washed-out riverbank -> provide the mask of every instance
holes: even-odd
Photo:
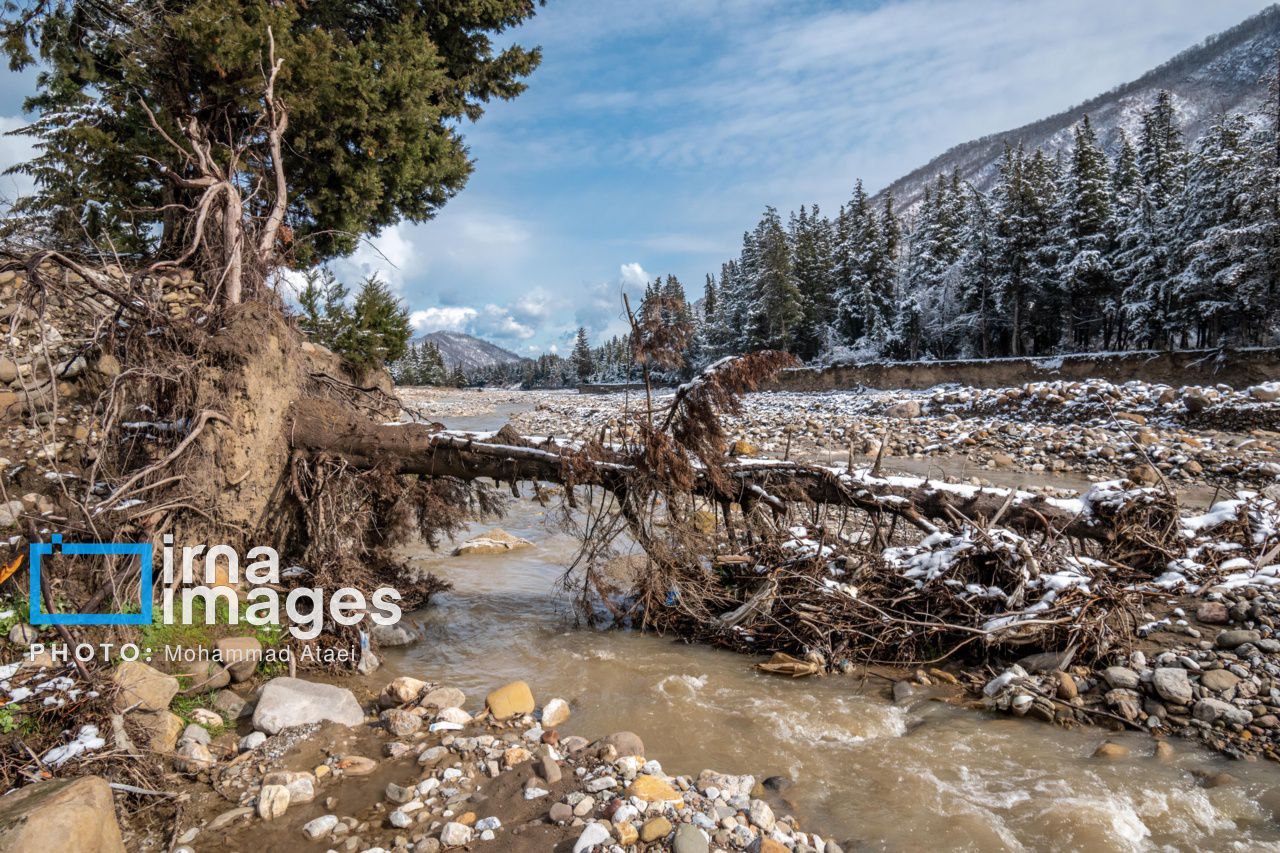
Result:
[[[419,547],[407,553],[415,565],[454,584],[429,607],[408,617],[423,624],[424,638],[413,646],[379,649],[383,667],[365,678],[335,678],[359,706],[347,723],[255,738],[256,710],[210,738],[210,765],[189,745],[175,788],[188,798],[175,840],[199,853],[205,849],[436,850],[447,836],[474,849],[572,850],[593,821],[608,818],[606,847],[623,844],[660,816],[672,825],[650,848],[672,849],[681,824],[706,830],[698,836],[712,849],[743,849],[762,836],[793,850],[822,849],[831,838],[845,849],[1251,849],[1280,844],[1280,777],[1271,761],[1232,761],[1194,741],[1084,726],[1052,727],[1027,717],[954,706],[955,691],[910,672],[783,679],[751,669],[757,658],[632,632],[579,630],[571,597],[557,584],[578,545],[526,488],[499,524],[531,545],[499,554],[456,556]],[[1212,680],[1217,701],[1255,701],[1241,695],[1240,682],[1270,677],[1247,650],[1206,680],[1201,643],[1217,644],[1192,611],[1185,620],[1207,632],[1202,637],[1174,634],[1199,669],[1185,667],[1187,688],[1197,702]],[[1150,699],[1159,699],[1154,671],[1185,665],[1151,656],[1108,673],[1082,674],[1072,685],[1122,692],[1147,718]],[[490,691],[516,680],[531,685],[536,708],[496,727],[476,719]],[[603,794],[632,786],[626,774],[654,776],[677,792],[684,808],[645,808]],[[424,703],[421,689],[389,709],[378,699],[395,679],[414,679],[460,692],[461,715]],[[646,766],[567,746],[629,731],[644,743]],[[470,429],[495,429],[507,413],[471,410],[466,398],[455,409]],[[555,727],[557,744],[544,743],[546,709],[552,699],[564,699],[570,714]],[[259,811],[269,786],[312,788],[274,815],[275,790],[266,794],[269,821]],[[699,780],[705,770],[753,777],[749,791]],[[1245,608],[1218,625],[1272,617]],[[538,752],[555,745],[558,783]],[[252,708],[255,681],[230,686]],[[504,766],[508,749],[527,749],[529,759]],[[616,786],[588,792],[586,785],[611,774]],[[762,834],[767,818],[753,800],[767,804],[776,824]],[[1173,717],[1184,716],[1193,704],[1169,702]],[[463,535],[486,533],[496,523],[482,521]],[[590,809],[578,816],[579,794],[593,797]],[[1213,656],[1237,654],[1236,646],[1212,650]],[[518,396],[504,405],[530,412]],[[525,798],[531,784],[548,794]],[[462,729],[428,729],[441,721]],[[238,720],[228,704],[224,722]],[[1007,705],[1022,701],[1010,690]]]

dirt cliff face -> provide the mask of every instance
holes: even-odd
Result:
[[[251,537],[266,533],[273,543],[286,532],[282,529],[271,530],[271,521],[284,513],[289,464],[289,411],[310,385],[309,362],[302,350],[299,335],[277,311],[261,304],[240,305],[210,342],[214,364],[200,373],[197,396],[226,416],[226,423],[219,423],[202,436],[185,469],[186,489],[204,498],[215,511],[216,526],[198,515],[189,516],[184,541],[208,541],[191,537],[202,533],[224,537],[229,534]]]
[[[188,544],[271,545],[282,554],[304,550],[308,540],[291,457],[291,417],[300,399],[321,400],[338,409],[350,408],[387,420],[398,411],[385,370],[353,373],[336,354],[305,341],[281,304],[273,300],[215,309],[203,285],[185,270],[140,278],[117,269],[72,271],[53,263],[0,262],[0,321],[6,333],[0,345],[0,420],[9,446],[0,445],[0,531],[18,535],[0,554],[6,564],[25,552],[27,538],[62,532],[75,541],[160,541],[164,533]],[[71,606],[100,602],[103,578],[68,577]],[[126,601],[137,594],[126,585],[117,594]]]

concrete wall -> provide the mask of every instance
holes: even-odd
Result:
[[[607,383],[591,384],[578,384],[577,391],[581,394],[604,394],[619,393],[625,391],[644,391],[645,387],[643,383]]]
[[[1116,354],[1088,354],[1035,358],[1012,358],[918,362],[877,362],[844,364],[821,368],[798,368],[784,371],[766,390],[813,391],[866,387],[882,389],[923,389],[947,383],[989,388],[1021,385],[1028,382],[1059,379],[1074,380],[1101,378],[1117,383],[1135,379],[1168,384],[1172,386],[1225,384],[1240,388],[1280,378],[1280,348],[1251,348],[1224,353],[1220,349],[1170,352],[1144,351]]]

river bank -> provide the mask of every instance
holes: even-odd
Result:
[[[185,798],[173,839],[148,836],[144,816],[156,803],[138,796],[125,817],[129,848],[159,849],[174,841],[194,849],[434,849],[447,825],[472,813],[470,849],[572,849],[592,818],[604,818],[612,805],[579,788],[596,775],[644,770],[586,755],[562,755],[560,787],[525,801],[525,784],[540,778],[542,737],[525,738],[540,723],[538,710],[517,725],[466,720],[461,731],[425,733],[399,714],[384,718],[380,694],[395,679],[410,678],[458,689],[468,717],[478,713],[488,692],[516,680],[529,683],[540,707],[562,698],[572,712],[556,729],[560,740],[633,732],[677,791],[687,826],[704,815],[706,835],[718,849],[739,849],[725,819],[752,832],[752,799],[763,800],[782,823],[783,849],[818,849],[810,831],[847,849],[1186,849],[1280,845],[1280,781],[1271,762],[1223,759],[1268,751],[1238,749],[1243,731],[1259,746],[1270,743],[1273,708],[1273,600],[1246,585],[1215,601],[1227,612],[1199,612],[1195,599],[1168,598],[1137,657],[1115,662],[1114,670],[1063,663],[1023,675],[1001,662],[951,672],[975,704],[956,703],[957,689],[927,668],[792,679],[763,674],[750,665],[763,659],[628,631],[590,631],[577,628],[575,600],[557,584],[579,545],[525,487],[500,524],[530,545],[515,550],[462,556],[415,546],[403,553],[416,571],[433,573],[453,586],[408,619],[422,626],[418,643],[377,650],[383,666],[369,675],[334,679],[354,692],[359,720],[254,738],[255,720],[219,690],[193,703],[170,697],[182,723],[164,755],[166,788]],[[267,773],[311,773],[316,797],[267,822],[257,812]],[[208,767],[180,754],[176,776],[172,756],[200,708],[221,712],[224,725],[210,727]],[[470,785],[403,814],[429,817],[394,818],[400,789],[456,781],[455,768]],[[697,783],[705,768],[754,779],[746,801],[707,796]],[[500,413],[461,398],[454,411],[474,429],[495,429]],[[611,844],[640,833],[652,816],[645,814],[609,814]],[[561,827],[550,810],[588,793],[594,809]],[[419,717],[419,726],[463,719],[419,704],[416,695],[400,709]],[[1068,703],[1070,716],[1049,715],[1066,726],[1043,726],[1039,692]],[[1210,722],[1195,710],[1208,700],[1250,710],[1249,723],[1226,711]],[[1094,705],[1112,715],[1134,710],[1124,731],[1083,724],[1109,721],[1086,712]],[[229,687],[249,709],[269,671]],[[530,760],[503,769],[506,738],[531,752]],[[1219,631],[1258,631],[1235,645],[1218,643]],[[666,813],[672,832],[650,846],[671,850],[679,820]],[[303,827],[320,818],[326,833],[309,840]],[[493,522],[473,523],[460,539],[489,532]],[[435,746],[440,764],[419,765],[417,756]],[[993,678],[1004,680],[983,704],[977,698]],[[514,394],[504,405],[533,411]],[[477,828],[485,818],[498,818],[500,828]]]

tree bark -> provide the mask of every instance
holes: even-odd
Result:
[[[306,399],[293,406],[291,449],[308,457],[327,455],[340,457],[359,469],[388,464],[400,473],[502,481],[537,481],[603,487],[623,497],[639,471],[626,461],[587,458],[584,454],[548,443],[538,444],[508,433],[487,441],[441,430],[438,425],[377,423],[346,408],[317,399]],[[870,513],[898,516],[927,529],[930,519],[951,522],[959,514],[976,522],[999,516],[1001,525],[1027,532],[1049,532],[1108,542],[1113,531],[1064,503],[1022,493],[1010,500],[1008,490],[959,486],[909,478],[879,478],[859,470],[830,469],[804,464],[759,460],[724,465],[731,486],[728,492],[717,489],[710,478],[698,475],[694,488],[695,495],[721,503],[762,501],[779,510],[789,503],[818,503],[859,508]]]

